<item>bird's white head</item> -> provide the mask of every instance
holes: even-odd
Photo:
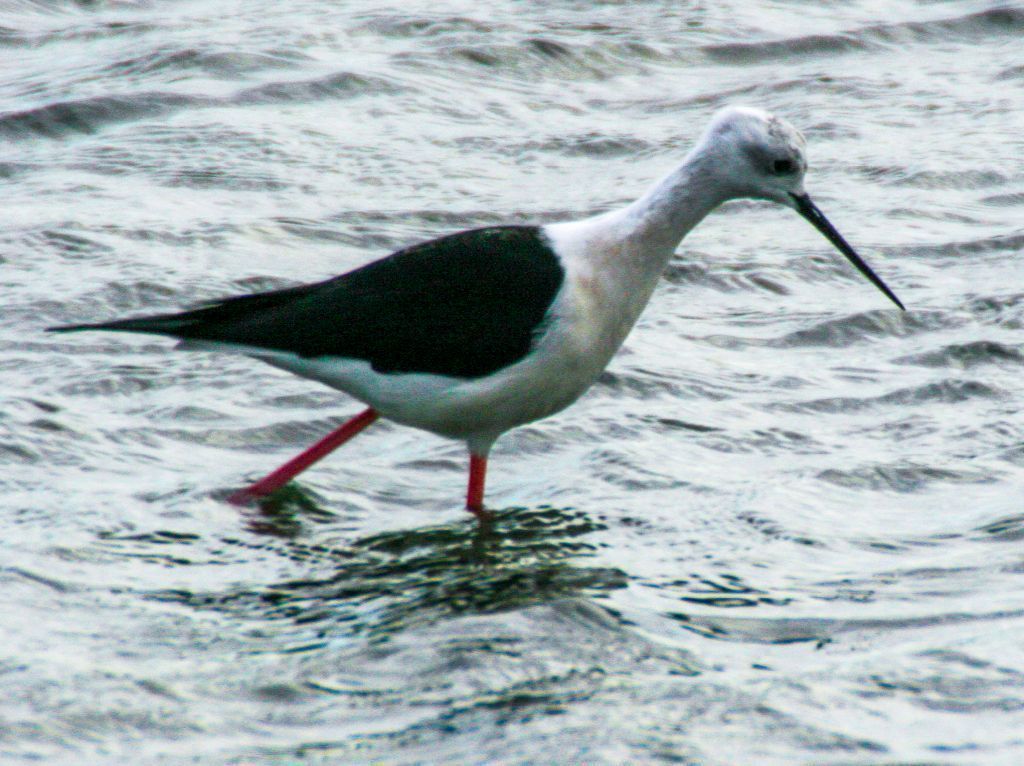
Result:
[[[795,209],[794,196],[804,196],[803,179],[807,168],[806,143],[801,133],[789,123],[760,109],[745,107],[727,107],[714,116],[701,141],[698,150],[711,158],[719,181],[726,187],[730,196],[770,200]]]
[[[740,197],[770,200],[795,210],[818,230],[866,277],[902,310],[903,304],[837,231],[811,199],[804,189],[804,177],[807,167],[804,138],[791,124],[762,110],[746,107],[729,107],[717,113],[692,155],[718,187],[721,200]]]

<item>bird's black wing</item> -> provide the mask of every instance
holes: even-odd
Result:
[[[162,334],[182,339],[214,341],[290,352],[305,357],[330,356],[366,360],[379,372],[421,372],[468,378],[485,376],[517,361],[529,351],[533,339],[564,279],[562,264],[537,226],[504,226],[465,231],[416,245],[324,282],[257,294],[232,297],[201,308],[180,313],[57,328],[56,331],[107,330]]]

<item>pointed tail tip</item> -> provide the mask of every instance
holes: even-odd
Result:
[[[96,325],[86,324],[79,324],[77,325],[66,325],[52,326],[44,328],[44,332],[57,333],[65,333],[81,331],[93,329],[102,329]]]
[[[45,332],[64,333],[86,331],[107,331],[144,333],[175,336],[183,324],[176,316],[152,316],[144,317],[114,320],[103,322],[53,326],[45,328]]]
[[[44,331],[54,333],[67,333],[85,331],[134,331],[145,332],[146,330],[128,324],[134,320],[115,320],[110,322],[90,323],[85,323],[69,325],[62,325],[46,327]]]

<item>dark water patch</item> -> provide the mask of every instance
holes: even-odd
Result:
[[[1019,466],[1024,466],[1024,442],[1018,442],[1012,446],[1000,449],[998,453],[998,458],[1014,465]]]
[[[214,163],[205,167],[163,171],[153,178],[167,188],[182,188],[187,189],[266,192],[278,192],[293,188],[293,182],[271,174],[246,174],[235,168],[225,168]]]
[[[331,736],[299,749],[252,750],[250,756],[266,763],[269,753],[289,763],[300,753],[308,760],[336,763],[376,762],[427,763],[550,763],[554,752],[558,763],[650,763],[647,737],[637,731],[637,720],[653,733],[668,725],[652,713],[666,710],[663,700],[692,695],[700,710],[714,703],[713,718],[726,709],[734,711],[744,706],[735,700],[716,702],[723,694],[705,689],[693,694],[697,663],[686,653],[649,639],[624,624],[615,614],[585,599],[571,598],[505,613],[462,617],[419,627],[381,642],[349,651],[312,681],[311,689],[331,697],[311,712],[319,724],[347,723],[347,712],[371,706],[385,726],[365,727],[353,736]],[[632,701],[645,707],[622,720],[613,712]],[[574,736],[562,743],[558,731],[587,731],[586,738]],[[479,732],[502,731],[502,736],[481,741]],[[653,681],[672,685],[651,692]],[[676,743],[662,748],[678,753],[683,745]],[[636,757],[622,758],[626,746]]]
[[[26,44],[27,42],[21,32],[17,29],[10,27],[0,25],[0,44],[4,47],[13,47],[20,44]]]
[[[613,395],[617,394],[631,398],[648,399],[668,395],[675,397],[680,396],[681,392],[677,383],[670,377],[661,373],[639,370],[628,372],[615,372],[606,369],[600,376],[596,384]]]
[[[202,539],[197,535],[166,530],[140,533],[102,532],[98,534],[95,546],[96,551],[121,558],[143,562],[169,568],[185,567],[212,563],[209,553],[203,550],[201,545]],[[231,559],[218,552],[213,555],[213,560],[219,563],[225,563]]]
[[[978,381],[957,379],[948,379],[938,382],[895,391],[878,398],[877,402],[889,405],[918,405],[930,403],[959,403],[977,399],[998,399],[1006,397],[1002,389]]]
[[[260,453],[275,453],[281,450],[283,446],[301,447],[312,443],[338,427],[344,422],[345,418],[331,418],[312,420],[306,419],[275,422],[268,425],[239,430],[236,435],[241,447],[249,451]],[[215,441],[223,437],[216,434],[211,434],[207,437]],[[181,438],[196,438],[183,433]]]
[[[76,465],[80,462],[77,456],[68,450],[68,446],[94,442],[89,434],[81,434],[63,422],[66,416],[60,410],[42,406],[41,402],[10,393],[5,397],[0,415],[0,464],[27,465],[41,464],[49,468],[58,465]]]
[[[962,16],[928,21],[872,25],[840,33],[811,35],[772,41],[703,45],[701,49],[711,60],[735,65],[760,63],[779,59],[788,60],[799,57],[823,57],[873,49],[880,49],[934,42],[949,44],[955,42],[975,42],[1024,33],[1024,10],[1015,8],[997,8]]]
[[[49,256],[57,255],[62,259],[68,261],[86,261],[98,257],[108,256],[114,252],[114,248],[98,240],[92,232],[84,234],[80,225],[70,221],[64,221],[47,228],[28,232],[21,238],[19,245],[29,248],[34,251],[45,253]]]
[[[87,398],[98,397],[105,398],[123,395],[130,395],[174,385],[177,381],[167,378],[165,371],[159,368],[128,364],[116,364],[105,368],[102,373],[73,380],[58,387],[58,392],[63,395]],[[111,348],[106,353],[112,353],[116,350],[124,356],[124,350]],[[153,347],[148,347],[149,352],[163,350]]]
[[[41,411],[50,414],[55,414],[61,411],[61,406],[48,402],[36,399],[28,399],[27,402]]]
[[[672,284],[689,285],[697,284],[725,289],[726,284],[720,275],[720,269],[708,265],[714,261],[709,254],[693,250],[688,252],[685,260],[674,258],[665,269],[662,275],[662,279]]]
[[[174,301],[183,301],[181,289],[149,280],[125,280],[121,282],[107,284],[99,290],[81,297],[73,304],[69,302],[62,303],[58,324],[80,323],[93,320],[109,319],[114,314],[152,309],[156,310],[160,307],[175,307]],[[90,338],[97,338],[97,334],[91,334]]]
[[[340,222],[290,218],[278,218],[274,221],[286,232],[307,241],[322,243],[326,242],[343,245],[361,250],[379,251],[383,254],[399,249],[403,244],[412,244],[401,240],[393,233],[394,227],[382,222],[360,223],[359,219],[371,218],[373,216],[353,216],[354,220],[347,220]]]
[[[150,411],[150,415],[156,422],[204,425],[215,423],[222,423],[232,419],[223,412],[206,407],[202,407],[192,404],[157,408]],[[160,429],[159,434],[166,436],[177,436],[187,443],[195,444],[200,442],[192,431],[185,433],[168,429]],[[224,439],[214,440],[214,444],[222,444]]]
[[[146,92],[134,94],[102,96],[59,102],[21,111],[0,113],[0,136],[11,138],[41,136],[55,139],[77,134],[94,134],[109,125],[162,116],[180,109],[223,105],[227,104],[242,105],[305,102],[369,95],[394,95],[404,89],[386,78],[365,76],[347,72],[341,72],[317,79],[269,83],[243,90],[230,99],[178,94],[166,92]]]
[[[668,97],[664,94],[630,101],[593,99],[587,105],[601,112],[642,112],[646,114],[684,114],[695,109],[708,110],[732,104],[769,102],[790,93],[820,93],[834,97],[845,96],[861,99],[865,91],[870,91],[870,83],[864,79],[851,76],[837,77],[825,74],[814,76],[803,76],[791,78],[775,78],[765,81],[731,87],[719,88],[685,97]],[[855,138],[858,134],[853,127],[834,122],[820,121],[811,123],[810,116],[801,121],[801,132],[810,139],[823,140],[829,138]],[[686,147],[681,142],[678,147],[684,151]]]
[[[752,64],[780,58],[789,59],[800,57],[833,55],[866,49],[870,47],[869,41],[861,39],[854,33],[848,34],[812,35],[782,40],[751,43],[723,43],[703,46],[701,49],[711,60],[734,65]]]
[[[74,593],[83,590],[82,586],[69,581],[63,581],[20,567],[2,566],[0,570],[0,577],[5,580],[12,577],[42,585],[57,593]]]
[[[407,89],[392,80],[378,76],[370,76],[344,71],[313,79],[266,83],[240,92],[232,98],[232,102],[239,105],[308,102],[364,96],[392,96],[400,94]]]
[[[295,236],[308,241],[344,244],[353,244],[354,237],[345,230],[340,230],[336,225],[319,220],[290,217],[277,217],[272,220],[283,230]],[[378,223],[381,229],[385,228],[386,222],[382,221]]]
[[[176,74],[194,70],[221,77],[237,77],[274,68],[288,68],[309,58],[294,51],[282,51],[264,52],[203,50],[195,47],[169,50],[159,50],[111,63],[105,70],[107,75],[117,77],[157,74],[169,69]]]
[[[867,632],[888,635],[897,630],[919,630],[936,626],[1001,621],[1018,617],[1023,613],[1019,610],[999,610],[988,612],[953,612],[880,618],[774,617],[733,610],[720,613],[675,613],[668,615],[686,629],[707,638],[745,643],[782,645],[804,643],[812,644],[819,649],[835,641],[845,634]],[[823,583],[834,588],[849,588],[851,583]],[[867,584],[872,593],[877,593],[879,583],[874,580]],[[898,553],[906,550],[893,545],[893,552]],[[832,596],[826,596],[822,601],[833,601]],[[877,600],[873,595],[868,601]]]
[[[138,151],[122,146],[104,143],[94,142],[87,149],[83,147],[83,151],[67,162],[66,166],[68,170],[81,172],[91,175],[129,176],[134,175],[145,169],[145,163],[139,155]],[[147,131],[147,143],[151,141],[155,143],[156,139],[153,131]]]
[[[606,527],[581,512],[551,508],[499,510],[491,527],[481,527],[475,520],[373,536],[344,545],[327,548],[292,543],[289,554],[316,559],[319,567],[329,563],[335,573],[325,578],[283,582],[258,590],[200,594],[183,592],[154,594],[155,598],[228,613],[247,620],[284,621],[300,626],[321,625],[319,632],[337,630],[380,639],[418,625],[426,625],[461,615],[499,612],[562,598],[597,594],[626,586],[627,578],[620,570],[580,565],[597,547],[583,538]]]
[[[370,19],[353,28],[353,33],[367,32],[387,37],[402,38],[409,38],[474,35],[487,35],[496,32],[498,22],[459,16],[454,16],[439,18],[410,18],[403,13],[392,16]]]
[[[566,58],[572,56],[572,50],[569,45],[554,40],[542,38],[531,38],[526,40],[526,44],[534,50],[545,56],[555,59]]]
[[[868,699],[899,699],[911,706],[931,711],[965,714],[992,713],[1017,713],[1024,709],[1024,673],[960,651],[942,649],[921,652],[912,668],[899,668],[884,673],[876,672],[861,680],[859,694]],[[936,746],[936,750],[949,752],[948,748]]]
[[[1003,81],[1024,79],[1024,65],[1017,66],[1012,66],[1002,70],[994,78],[995,81]]]
[[[1024,294],[1013,293],[1005,295],[974,297],[969,298],[966,306],[968,311],[983,323],[1008,329],[1021,329],[1024,325]]]
[[[39,452],[23,444],[19,443],[21,437],[17,437],[19,441],[12,441],[0,440],[0,464],[7,465],[32,465],[37,464],[44,458]]]
[[[328,501],[315,491],[297,482],[291,482],[267,497],[259,499],[254,510],[246,514],[246,529],[254,534],[292,540],[296,540],[308,532],[309,524],[334,524],[350,509],[340,506],[336,500],[328,506]],[[229,499],[237,489],[223,488],[211,492],[211,497],[222,503],[230,503]],[[305,560],[303,549],[297,553],[288,549],[288,557],[294,560]]]
[[[791,291],[784,283],[767,276],[753,272],[744,279],[740,281],[739,285],[750,292],[766,292],[774,295],[781,296],[789,295]]]
[[[17,30],[6,28],[12,34],[2,42],[13,45],[33,48],[50,44],[58,44],[70,40],[114,40],[124,35],[141,37],[145,34],[161,30],[160,24],[143,21],[105,21],[90,17],[89,22],[39,31],[33,30]],[[97,5],[87,1],[78,4],[85,6]]]
[[[770,454],[775,453],[780,446],[785,454],[789,454],[801,451],[791,444],[789,449],[782,446],[786,439],[780,439],[769,431],[759,431],[751,433],[716,428],[708,431],[694,438],[693,442],[703,448],[725,454],[747,454],[756,452]],[[803,440],[798,436],[798,441]]]
[[[778,598],[745,582],[741,577],[729,574],[717,574],[710,576],[693,573],[687,576],[671,580],[649,581],[644,584],[671,596],[680,601],[707,607],[724,609],[751,608],[764,605],[781,606],[791,603],[792,599],[786,597]],[[688,615],[672,614],[673,619],[683,622],[689,621]]]
[[[944,314],[937,312],[914,311],[909,313],[886,310],[875,310],[822,321],[811,327],[788,333],[778,338],[768,340],[765,345],[778,348],[822,347],[839,348],[851,346],[863,341],[881,338],[903,337],[925,330],[942,329],[948,322]]]
[[[909,221],[923,221],[932,220],[946,222],[955,222],[969,226],[985,225],[984,221],[977,216],[951,211],[947,208],[938,209],[915,207],[902,207],[894,206],[889,212],[889,216],[893,218],[899,218]]]
[[[0,162],[0,179],[7,181],[11,181],[24,176],[37,169],[39,166],[33,163],[17,161],[4,160]]]
[[[68,435],[74,435],[76,432],[72,429],[50,418],[38,418],[29,422],[25,425],[31,429],[53,433]]]
[[[380,255],[443,235],[467,229],[499,224],[529,223],[531,219],[501,214],[491,210],[470,209],[457,212],[434,209],[409,210],[400,214],[372,209],[347,211],[321,219],[306,219],[294,217],[281,217],[274,219],[288,233],[310,241],[339,243],[370,251],[378,251]],[[367,261],[373,256],[366,256]]]
[[[546,154],[555,153],[567,156],[606,157],[629,157],[635,159],[651,152],[653,148],[648,142],[626,136],[609,136],[604,134],[589,133],[582,135],[559,136],[552,137],[542,142],[531,142],[518,147],[516,153],[536,151]]]
[[[284,279],[279,277],[255,275],[237,278],[229,281],[225,292],[221,295],[215,296],[212,300],[216,301],[234,294],[263,292],[286,288],[298,284],[295,280]]]
[[[722,641],[784,645],[803,643],[816,644],[820,647],[831,641],[829,621],[809,619],[752,619],[748,620],[689,612],[670,612],[665,615],[685,630],[706,639]],[[757,604],[740,604],[738,606],[753,606]]]
[[[744,85],[744,86],[676,98],[669,98],[662,94],[652,97],[642,96],[632,100],[597,98],[588,99],[587,106],[598,112],[624,113],[633,114],[638,112],[650,115],[669,114],[676,115],[685,114],[692,109],[714,109],[730,103],[742,102],[757,90],[758,85]],[[685,151],[684,143],[680,141],[677,147]]]
[[[1011,192],[989,196],[981,198],[981,203],[985,205],[1012,207],[1024,206],[1024,192]]]
[[[1000,171],[980,169],[962,169],[955,171],[932,170],[912,172],[900,167],[887,167],[869,166],[860,168],[860,173],[875,182],[894,187],[911,187],[919,189],[947,191],[951,189],[969,190],[982,189],[1004,186],[1012,181],[1012,177]]]
[[[710,433],[719,432],[724,429],[714,426],[689,422],[667,417],[645,417],[640,420],[651,426],[657,432],[664,433],[678,430],[682,430],[699,433]]]
[[[977,256],[995,254],[1001,256],[1012,256],[1024,251],[1024,233],[1009,234],[983,237],[964,241],[922,245],[905,245],[891,251],[887,248],[885,250],[895,256],[921,259],[977,257]]]
[[[671,263],[664,272],[663,278],[671,284],[697,285],[725,293],[747,292],[752,293],[767,293],[773,296],[784,296],[792,293],[786,284],[788,276],[777,270],[754,264],[740,264],[729,267],[725,267],[713,257],[697,252],[687,252],[686,261],[677,260]]]
[[[489,67],[497,67],[501,62],[501,58],[496,54],[483,49],[458,47],[452,51],[454,56],[461,58],[473,64]]]
[[[779,428],[769,428],[746,431],[732,431],[708,434],[697,438],[697,443],[702,447],[729,454],[755,453],[764,455],[827,454],[830,450],[808,435],[793,431]]]
[[[78,235],[67,232],[47,230],[42,232],[47,241],[63,253],[76,256],[86,252],[112,252],[113,249],[108,246],[100,245],[94,241]]]
[[[198,245],[213,247],[222,245],[243,226],[235,227],[219,222],[214,223],[204,223],[178,230],[153,227],[125,227],[113,224],[105,224],[98,227],[101,231],[108,232],[126,240],[152,243],[153,242],[175,247],[188,247]]]
[[[794,534],[783,527],[776,521],[751,511],[743,511],[736,516],[738,520],[746,524],[760,535],[774,541],[786,541],[809,547],[826,547],[823,542],[801,535]]]
[[[77,134],[93,134],[109,125],[163,115],[175,110],[209,103],[209,99],[170,93],[151,92],[131,95],[103,96],[54,103],[30,109],[0,114],[0,135],[12,139],[39,136],[55,139]]]
[[[884,407],[920,406],[939,403],[952,404],[982,399],[1003,399],[1007,394],[1001,389],[978,381],[955,379],[947,379],[942,381],[896,390],[881,396],[865,398],[841,397],[813,400],[799,403],[777,403],[769,405],[768,409],[776,409],[786,411],[832,413],[849,413]]]
[[[936,484],[974,484],[991,483],[998,480],[999,476],[990,471],[941,468],[913,463],[864,465],[849,469],[829,469],[821,472],[816,476],[822,480],[849,489],[876,491],[890,491],[900,493],[912,493],[922,491]]]
[[[1024,346],[1013,346],[993,341],[979,340],[971,342],[951,344],[936,350],[901,357],[891,361],[896,364],[907,364],[938,368],[969,369],[979,366],[991,364],[998,364],[1015,366],[1024,363]]]
[[[975,530],[983,535],[982,539],[1018,543],[1024,540],[1024,513],[1001,518],[979,527]]]
[[[295,408],[312,409],[329,409],[336,412],[339,405],[339,396],[335,391],[326,389],[321,390],[315,389],[298,393],[276,393],[271,390],[262,391],[258,401],[272,409],[291,409]]]
[[[444,227],[445,231],[462,227],[482,225],[493,223],[507,223],[511,224],[522,222],[517,219],[491,210],[471,209],[459,211],[426,208],[409,211],[408,215],[432,228]]]
[[[539,77],[578,81],[602,81],[618,75],[645,72],[650,60],[662,58],[656,50],[641,44],[609,38],[601,38],[591,42],[566,38],[558,40],[546,36],[524,38],[512,43],[469,44],[461,43],[439,47],[429,55],[421,53],[405,53],[394,56],[395,63],[407,67],[434,69],[438,66],[438,57],[452,66],[486,70],[492,73],[524,81]]]
[[[691,484],[655,468],[642,461],[637,460],[619,450],[607,448],[596,450],[588,455],[588,462],[595,466],[594,475],[601,480],[610,484],[632,492],[651,490],[681,489]]]

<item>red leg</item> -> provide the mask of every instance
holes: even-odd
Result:
[[[379,415],[374,409],[369,408],[346,422],[309,448],[268,475],[246,488],[237,491],[228,498],[228,502],[237,505],[245,505],[252,501],[266,496],[279,489],[300,473],[352,438],[378,419]]]
[[[482,520],[491,519],[491,514],[484,509],[484,495],[487,460],[486,456],[481,456],[470,452],[470,466],[466,505],[466,509]]]

